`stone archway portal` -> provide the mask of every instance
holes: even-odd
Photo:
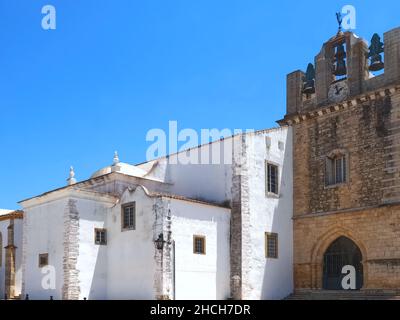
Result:
[[[347,265],[354,266],[356,273],[356,290],[359,290],[363,284],[363,278],[362,255],[360,250],[356,244],[353,241],[346,237],[342,236],[333,241],[326,251],[323,258],[323,288],[327,290],[342,290],[342,280],[345,274],[342,274],[342,268]]]

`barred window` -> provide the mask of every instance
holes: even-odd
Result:
[[[268,163],[266,164],[267,178],[267,192],[269,193],[278,194],[278,167],[275,165]]]
[[[272,258],[277,259],[278,257],[278,234],[274,233],[266,233],[265,236],[265,245],[266,257],[268,258]]]
[[[206,254],[206,238],[203,236],[199,236],[195,235],[193,238],[193,250],[194,254]]]
[[[326,181],[326,185],[333,185],[343,183],[345,183],[347,179],[347,165],[346,156],[344,155],[340,155],[331,158],[327,157],[326,161],[325,176]]]
[[[122,207],[122,229],[125,230],[134,230],[135,228],[135,215],[136,207],[135,203],[131,203],[123,206]]]
[[[100,245],[106,245],[107,243],[107,234],[106,229],[103,229],[95,228],[95,244]]]
[[[44,267],[48,265],[48,253],[43,253],[45,254],[39,254],[39,268],[40,268]]]

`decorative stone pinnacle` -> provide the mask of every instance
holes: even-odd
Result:
[[[75,178],[75,174],[73,166],[71,166],[70,169],[69,174],[69,178],[67,179],[68,185],[72,185],[76,183],[77,182]]]
[[[113,165],[117,165],[120,161],[119,159],[118,152],[116,151],[114,152]]]

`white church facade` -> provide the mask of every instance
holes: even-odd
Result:
[[[292,158],[292,134],[290,126],[240,134],[165,157],[137,165],[120,162],[116,154],[113,164],[94,173],[88,180],[77,182],[72,171],[67,186],[22,201],[21,232],[14,235],[18,243],[16,251],[21,258],[16,260],[15,274],[19,274],[14,282],[14,295],[34,299],[104,299],[282,299],[293,292],[293,237],[292,214],[293,203]],[[179,157],[213,156],[216,149],[225,157],[219,164],[191,164],[179,162]],[[0,217],[1,234],[5,233]]]

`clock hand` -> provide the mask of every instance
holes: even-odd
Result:
[[[340,94],[340,93],[344,88],[343,87],[339,88],[338,86],[335,86],[336,92],[336,94]]]

